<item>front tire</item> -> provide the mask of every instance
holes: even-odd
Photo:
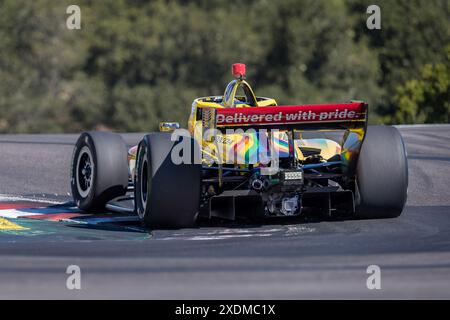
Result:
[[[396,128],[388,126],[369,126],[360,152],[357,168],[356,185],[356,212],[358,217],[374,219],[375,218],[391,218],[398,217],[401,213],[405,205],[407,199],[408,177],[408,168],[406,151],[404,143],[400,134]]]
[[[73,198],[77,206],[84,211],[92,212],[103,210],[107,202],[126,193],[128,182],[128,165],[126,144],[120,135],[114,133],[104,132],[86,132],[81,134],[76,143],[73,154],[71,168],[71,189]]]
[[[135,204],[137,213],[147,227],[161,227],[180,228],[192,226],[195,222],[199,210],[201,186],[201,164],[184,164],[174,164],[171,155],[174,148],[181,141],[171,141],[171,133],[153,133],[145,136],[139,145],[136,160],[135,181]],[[194,141],[189,137],[182,137],[189,142],[186,146],[196,148]]]

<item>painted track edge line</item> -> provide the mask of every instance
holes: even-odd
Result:
[[[67,201],[61,201],[49,199],[41,198],[36,198],[24,196],[17,196],[12,195],[0,194],[0,202],[4,202],[11,201],[15,202],[22,201],[28,202],[43,203],[49,204],[60,205],[67,203]]]

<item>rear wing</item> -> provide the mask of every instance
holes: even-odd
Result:
[[[293,130],[303,131],[310,130],[332,131],[333,130],[345,130],[344,136],[341,142],[341,153],[343,173],[348,176],[352,176],[354,174],[360,149],[366,132],[368,115],[368,107],[367,103],[361,102],[352,102],[348,103],[313,105],[285,106],[263,107],[227,108],[219,108],[207,107],[201,108],[201,114],[203,137],[210,137],[215,140],[214,136],[206,135],[204,133],[210,130],[226,133],[230,129],[262,129]]]
[[[339,129],[364,128],[367,121],[368,111],[368,105],[363,102],[352,102],[350,103],[311,105],[287,106],[261,107],[237,108],[203,108],[202,113],[202,123],[204,129],[221,129],[241,127],[262,127],[266,128],[307,130],[310,129]]]

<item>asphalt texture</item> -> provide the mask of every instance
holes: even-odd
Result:
[[[450,125],[412,126],[399,128],[407,146],[409,169],[409,189],[407,206],[399,218],[376,220],[307,221],[295,219],[268,221],[262,225],[243,223],[204,222],[194,229],[144,231],[136,221],[127,224],[132,228],[114,228],[107,226],[89,226],[60,222],[25,219],[8,219],[30,229],[28,233],[0,231],[0,298],[75,299],[83,298],[192,299],[366,299],[420,298],[431,299],[450,298]],[[76,135],[0,135],[0,202],[23,201],[54,204],[70,201],[69,166]],[[65,271],[70,264],[81,268],[81,290],[69,290],[66,286],[68,275]],[[378,265],[381,271],[381,289],[368,290],[367,284],[369,265]],[[142,134],[125,134],[124,138],[131,145],[141,138]]]

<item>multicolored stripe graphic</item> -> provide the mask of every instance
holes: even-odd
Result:
[[[273,151],[277,153],[279,158],[284,158],[289,157],[289,139],[288,134],[284,131],[278,131],[280,132],[274,131],[273,134],[272,140],[273,146]]]
[[[247,132],[243,134],[237,134],[227,135],[226,138],[232,141],[228,144],[225,143],[221,146],[224,148],[223,156],[224,154],[224,162],[229,163],[252,164],[263,163],[267,163],[267,159],[269,159],[271,155],[271,150],[270,145],[272,145],[272,151],[277,154],[281,158],[289,156],[289,139],[287,133],[283,131],[274,131],[270,142],[268,139],[268,133],[265,131],[255,132]]]
[[[295,139],[291,145],[288,131],[282,131],[274,130],[270,132],[263,130],[259,131],[227,134],[220,137],[217,147],[221,151],[223,163],[232,164],[241,164],[245,165],[252,164],[269,164],[271,157],[280,158],[287,158],[292,152],[297,159],[305,159],[300,148],[312,148],[320,150],[320,156],[324,159],[328,159],[336,155],[341,153],[342,148],[338,143],[332,140],[323,138],[303,139]]]

